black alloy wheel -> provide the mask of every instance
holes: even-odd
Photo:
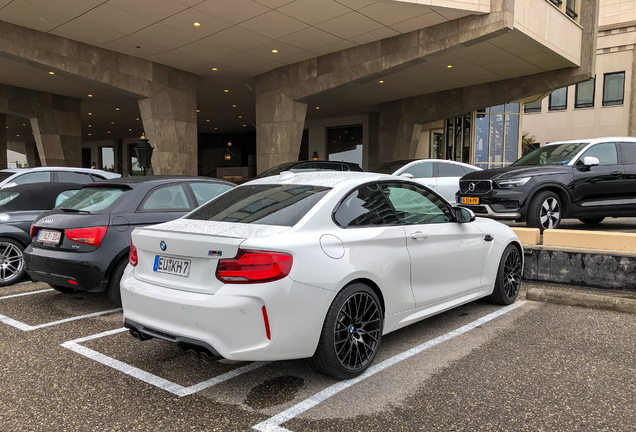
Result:
[[[367,367],[374,357],[379,343],[380,333],[381,310],[375,299],[365,292],[358,292],[348,298],[340,309],[335,323],[334,334],[334,348],[339,362],[347,370],[355,372]]]
[[[377,295],[370,287],[361,283],[355,283],[345,288],[336,296],[327,313],[316,351],[313,357],[307,360],[308,365],[317,372],[339,379],[350,379],[359,376],[368,368],[375,358],[381,344],[384,317],[382,307]]]
[[[549,191],[543,191],[536,194],[530,204],[528,211],[527,225],[534,228],[539,228],[542,232],[546,229],[556,229],[560,224],[563,214],[560,198],[554,193]]]
[[[487,298],[492,302],[501,305],[508,305],[513,303],[517,297],[520,291],[522,274],[522,261],[520,251],[513,245],[508,245],[501,258],[495,283],[493,294]]]
[[[25,273],[25,265],[23,253],[24,247],[19,243],[11,239],[3,238],[0,241],[0,287],[11,285],[19,281]]]

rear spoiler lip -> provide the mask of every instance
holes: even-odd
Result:
[[[92,187],[108,187],[123,188],[131,190],[133,189],[133,186],[127,183],[115,183],[107,182],[109,183],[103,182],[94,182],[96,183],[91,183],[83,184],[82,186],[83,188]]]

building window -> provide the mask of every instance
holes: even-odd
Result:
[[[356,163],[362,165],[363,125],[348,126],[327,128],[327,139],[328,161],[339,161]]]
[[[567,109],[567,87],[555,90],[549,97],[549,111],[563,110]]]
[[[585,82],[577,84],[575,90],[575,108],[587,108],[594,107],[595,80],[594,78]]]
[[[114,172],[114,151],[113,147],[100,147],[100,168],[105,171]]]
[[[518,103],[513,104],[506,104],[504,110],[502,105],[477,112],[475,124],[475,166],[486,169],[491,168],[498,168],[510,165],[513,162],[518,159],[519,143],[519,113],[520,107]]]
[[[576,0],[566,0],[566,13],[570,18],[575,19],[579,16],[576,12]]]
[[[624,99],[624,86],[625,72],[618,72],[616,73],[608,73],[604,75],[603,102],[603,106],[623,105]]]
[[[538,102],[529,103],[524,105],[524,113],[537,113],[541,112],[542,105],[542,101],[536,101]]]

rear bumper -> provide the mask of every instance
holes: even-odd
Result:
[[[280,360],[311,357],[315,351],[327,311],[336,293],[331,291],[296,282],[288,277],[278,281],[256,285],[225,285],[213,294],[205,294],[167,288],[140,281],[134,277],[134,268],[129,266],[125,271],[121,284],[121,291],[125,322],[133,322],[149,331],[141,332],[151,336],[164,335],[163,339],[178,343],[182,340],[203,344],[213,353],[225,359],[247,361]],[[267,338],[263,309],[264,305],[266,309],[272,338]]]
[[[83,253],[78,253],[35,248],[31,244],[25,251],[24,256],[28,275],[31,279],[54,285],[85,291],[97,292],[106,290],[106,275],[109,265],[116,256],[114,252],[103,249],[97,249],[93,252]]]

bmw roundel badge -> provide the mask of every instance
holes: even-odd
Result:
[[[160,247],[162,251],[166,251],[167,247],[166,242],[162,240],[160,243]]]

